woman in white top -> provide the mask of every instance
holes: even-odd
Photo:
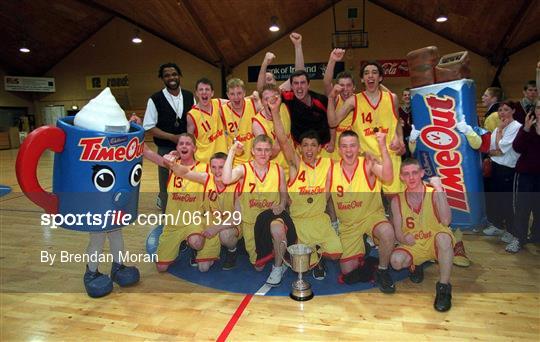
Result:
[[[513,182],[516,163],[520,155],[513,149],[512,144],[521,126],[519,122],[513,119],[518,104],[510,101],[505,101],[500,104],[499,111],[500,123],[491,136],[489,155],[492,162],[492,171],[487,202],[487,209],[488,220],[497,228],[506,230],[501,237],[502,240],[508,243],[513,240],[512,232],[513,228]]]

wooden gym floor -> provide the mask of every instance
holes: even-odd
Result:
[[[375,289],[365,292],[316,297],[307,303],[296,302],[286,297],[247,296],[221,292],[191,284],[168,274],[158,274],[153,264],[140,262],[141,282],[135,287],[119,289],[116,284],[113,293],[102,299],[91,299],[85,294],[82,279],[84,263],[55,263],[53,267],[39,261],[41,251],[57,252],[65,250],[75,253],[84,252],[87,242],[87,234],[40,227],[40,215],[43,211],[20,193],[14,170],[17,150],[0,150],[0,184],[13,187],[12,193],[0,198],[0,339],[4,341],[15,340],[150,340],[211,340],[223,339],[244,341],[265,340],[449,340],[540,340],[539,259],[540,245],[529,245],[518,254],[511,255],[504,252],[504,245],[495,239],[477,235],[465,235],[465,245],[473,264],[468,268],[454,268],[452,277],[453,293],[453,308],[445,314],[433,310],[434,291],[438,266],[428,267],[423,284],[413,284],[408,280],[397,283],[397,294],[386,295]],[[145,161],[140,200],[140,213],[156,213],[154,192],[158,190],[156,166]],[[135,226],[124,231],[126,249],[133,253],[144,253],[146,236],[152,227]],[[52,153],[46,152],[40,162],[38,176],[43,187],[51,191]],[[99,267],[104,274],[109,271],[111,265],[105,264]]]

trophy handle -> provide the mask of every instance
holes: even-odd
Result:
[[[309,267],[308,271],[313,269],[316,265],[318,265],[322,257],[322,253],[319,253],[315,247],[313,248],[318,257],[317,261],[313,266]],[[283,255],[282,259],[283,263],[291,269],[293,269],[291,264],[286,261],[285,256],[284,258],[285,253],[283,253]],[[277,252],[281,252],[281,246],[284,245],[285,247],[285,251],[287,248],[287,242],[285,241],[281,241],[279,245],[279,251]]]

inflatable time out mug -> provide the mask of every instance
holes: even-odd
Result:
[[[50,214],[61,214],[65,219],[61,226],[68,229],[89,232],[102,232],[119,228],[136,219],[138,205],[139,185],[142,174],[142,158],[144,147],[144,130],[141,126],[131,123],[128,133],[94,131],[73,126],[74,117],[65,117],[58,120],[56,127],[50,126],[40,127],[29,134],[20,148],[16,163],[16,175],[22,190],[27,197]],[[53,186],[52,193],[46,192],[41,186],[37,178],[37,166],[42,153],[48,149],[54,151]]]

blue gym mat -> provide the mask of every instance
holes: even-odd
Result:
[[[221,260],[216,261],[207,273],[200,273],[196,267],[192,267],[189,262],[192,250],[188,249],[181,253],[174,263],[169,267],[168,272],[177,277],[190,282],[203,286],[230,292],[246,294],[254,294],[263,286],[271,270],[271,262],[267,264],[263,271],[257,272],[248,260],[247,254],[240,252],[237,257],[236,268],[224,272],[221,267],[225,252],[222,247]],[[374,287],[373,283],[358,283],[353,285],[339,284],[337,279],[340,272],[338,262],[326,260],[327,277],[320,281],[313,278],[311,271],[304,273],[304,277],[311,285],[315,295],[329,295],[366,290]],[[289,268],[283,278],[282,283],[279,287],[273,288],[265,295],[278,296],[289,296],[292,282],[297,279],[298,275]],[[155,253],[163,226],[159,226],[152,230],[147,239],[147,253]],[[397,272],[392,269],[391,274],[394,281],[404,280],[409,274],[408,269]],[[377,250],[373,249],[370,255],[377,257]]]
[[[4,185],[0,185],[0,197],[4,196],[8,194],[12,191],[11,187]]]

